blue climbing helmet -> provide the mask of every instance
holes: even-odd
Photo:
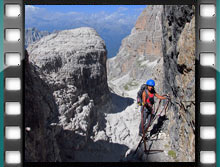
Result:
[[[151,79],[149,79],[146,83],[147,86],[151,86],[154,87],[155,85],[155,81]]]

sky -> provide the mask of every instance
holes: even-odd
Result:
[[[82,27],[91,27],[95,29],[104,40],[105,40],[108,52],[108,57],[112,57],[116,55],[120,46],[122,39],[128,35],[129,35],[136,22],[137,18],[146,7],[146,5],[25,5],[25,28],[32,28],[34,27],[41,31],[47,31],[52,32],[57,30],[61,30],[77,28]]]

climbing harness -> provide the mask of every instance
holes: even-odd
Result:
[[[134,153],[135,155],[142,142],[143,140],[144,144],[144,149],[145,153],[149,153],[150,151],[154,151],[156,150],[148,150],[146,148],[146,138],[145,133],[149,132],[148,131],[148,129],[153,123],[156,119],[156,115],[159,110],[160,104],[161,104],[161,100],[160,100],[157,107],[155,114],[155,116],[152,121],[152,113],[151,115],[150,122],[149,122],[147,127],[145,130],[144,127],[143,118],[144,106],[143,106],[141,114],[142,128],[143,134],[141,139]],[[162,111],[165,111],[165,115],[166,115],[166,111],[168,107],[169,103],[170,105],[170,100],[169,98],[165,106],[161,111],[159,115],[160,115],[164,112]],[[163,150],[162,150],[157,150],[156,151],[163,152]],[[162,95],[165,96],[167,95]]]

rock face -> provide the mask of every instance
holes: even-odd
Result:
[[[40,77],[39,78],[40,72],[33,65],[27,61],[25,63],[25,126],[27,129],[25,132],[25,161],[35,161],[39,162],[46,161],[50,162],[53,161],[54,162],[62,160],[60,158],[59,151],[56,139],[56,132],[55,128],[50,124],[54,123],[58,123],[58,108],[55,102],[54,98],[50,89]],[[28,56],[26,53],[26,59]]]
[[[164,122],[163,130],[168,134],[166,139],[170,142],[166,146],[167,154],[172,157],[169,161],[182,161],[184,162],[195,161],[195,23],[194,8],[191,6],[164,6],[162,17],[163,33],[163,59],[159,65],[155,68],[154,77],[158,86],[157,91],[161,94],[165,94],[169,93],[171,96],[172,103],[167,114],[168,120]]]
[[[53,125],[58,129],[55,135],[56,140],[60,154],[61,161],[75,161],[75,151],[83,149],[90,138],[92,129],[93,122],[97,120],[97,108],[104,103],[108,102],[110,93],[109,92],[107,82],[106,65],[107,53],[104,41],[99,36],[94,29],[85,27],[76,29],[63,31],[46,36],[34,44],[29,46],[27,50],[28,50],[30,62],[34,64],[41,72],[40,77],[51,90],[59,114],[58,118],[59,122]]]
[[[105,102],[108,95],[107,75],[106,68],[107,53],[104,41],[99,36],[94,29],[88,28],[85,27],[71,30],[67,30],[52,34],[44,38],[35,44],[31,46],[27,49],[30,55],[30,61],[37,65],[42,71],[46,77],[46,82],[53,88],[54,92],[59,99],[59,93],[65,94],[71,96],[66,98],[66,102],[70,104],[76,101],[78,96],[77,92],[84,93],[88,93],[89,97],[94,100],[95,103],[100,103]]]
[[[174,120],[169,123],[168,127],[171,140],[172,147],[177,153],[177,160],[188,161],[195,161],[195,93],[195,27],[195,21],[194,10],[193,6],[165,6],[164,9],[162,23],[163,21],[163,45],[164,67],[164,91],[171,94],[172,97],[176,103],[173,104],[170,111],[169,120]]]
[[[116,79],[129,74],[130,81],[127,81],[128,84],[132,79],[144,81],[151,76],[152,69],[157,63],[162,56],[162,31],[161,16],[163,7],[159,5],[153,6],[148,6],[142,13],[139,17],[134,28],[132,30],[130,35],[123,40],[119,52],[116,57],[112,58],[108,60],[108,76],[109,80]]]
[[[29,47],[27,46],[29,45],[40,40],[41,38],[50,34],[49,32],[45,31],[40,31],[35,28],[27,28],[29,29],[25,29],[25,48]]]

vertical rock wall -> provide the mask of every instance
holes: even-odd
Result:
[[[172,100],[172,105],[168,113],[168,117],[169,121],[167,127],[170,138],[172,148],[176,153],[177,156],[176,161],[195,161],[195,136],[194,132],[195,128],[195,24],[194,7],[190,6],[177,6],[173,5],[169,6],[168,5],[163,8],[162,20],[163,34],[163,66],[160,66],[155,69],[156,73],[154,78],[160,82],[158,82],[161,92],[162,92],[171,94]]]
[[[25,113],[25,129],[26,127],[25,134],[25,161],[38,162],[42,162],[46,161],[51,162],[61,161],[60,155],[60,151],[56,139],[56,129],[51,123],[58,123],[58,108],[56,104],[51,90],[39,76],[40,72],[33,66],[33,64],[28,62],[28,59],[25,63],[25,99],[24,103]],[[26,52],[26,59],[28,56]]]
[[[140,16],[138,18],[134,28],[132,30],[130,35],[123,39],[121,46],[118,53],[114,58],[108,59],[107,65],[108,73],[108,79],[113,80],[121,77],[126,75],[130,76],[127,82],[134,80],[144,81],[151,77],[151,70],[162,56],[162,27],[161,23],[162,5],[156,5],[152,6],[150,5],[144,9]]]

